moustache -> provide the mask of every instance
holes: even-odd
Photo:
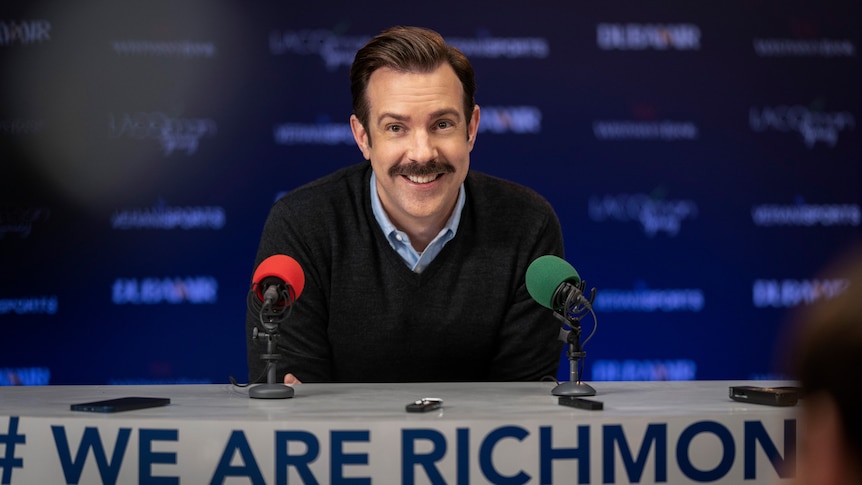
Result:
[[[405,164],[399,164],[390,168],[388,172],[390,176],[396,176],[400,175],[421,177],[441,173],[455,173],[455,167],[448,163],[435,160],[423,163],[416,162],[412,162]]]

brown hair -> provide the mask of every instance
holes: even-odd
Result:
[[[792,319],[790,346],[786,347],[786,358],[790,363],[790,369],[806,394],[826,393],[833,398],[838,408],[846,443],[857,460],[857,469],[862,469],[862,415],[858,412],[862,406],[862,246],[843,253],[822,272],[823,279],[843,282],[846,286],[839,296],[821,300],[798,312]]]
[[[473,68],[464,54],[456,48],[447,44],[441,35],[433,30],[417,27],[396,26],[385,30],[373,38],[357,52],[350,70],[350,74],[353,111],[366,130],[368,126],[369,108],[366,93],[369,78],[374,71],[381,68],[388,68],[403,72],[431,72],[445,62],[453,68],[463,87],[463,104],[466,120],[469,125],[475,103],[474,99],[476,88]]]

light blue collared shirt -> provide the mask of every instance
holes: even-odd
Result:
[[[463,182],[460,187],[457,202],[452,214],[443,228],[422,253],[418,253],[411,244],[407,234],[397,229],[391,222],[382,206],[376,187],[376,174],[372,171],[370,182],[370,193],[372,209],[375,217],[391,246],[401,257],[412,271],[420,273],[426,268],[440,252],[445,244],[455,237],[460,220],[466,197]]]

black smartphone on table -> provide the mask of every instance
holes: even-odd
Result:
[[[105,413],[109,413],[149,408],[164,406],[170,404],[170,398],[140,397],[121,397],[84,403],[72,404],[69,408],[74,411],[81,411]]]
[[[800,398],[800,388],[792,386],[766,387],[749,386],[731,386],[729,389],[729,395],[731,399],[740,402],[766,405],[777,406],[795,406]]]

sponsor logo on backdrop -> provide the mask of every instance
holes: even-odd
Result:
[[[46,385],[50,384],[50,369],[42,367],[29,367],[25,368],[0,368],[0,386],[33,386]]]
[[[274,30],[269,33],[269,48],[272,55],[296,54],[301,55],[316,55],[322,58],[327,69],[333,71],[340,67],[348,66],[352,63],[357,50],[361,48],[371,37],[367,36],[343,36],[324,29],[315,30],[281,31]]]
[[[845,279],[802,280],[788,279],[779,280],[775,279],[759,279],[754,281],[752,290],[753,304],[755,308],[790,308],[814,303],[821,300],[826,300],[834,298],[841,294],[849,287],[850,281]]]
[[[700,50],[701,31],[697,25],[685,23],[677,24],[601,23],[596,26],[596,36],[597,46],[603,50],[632,50],[637,51],[648,50],[669,51],[667,50],[685,51]]]
[[[9,21],[4,20],[0,22],[0,46],[40,44],[51,40],[50,33],[51,27],[51,23],[45,20]]]
[[[537,106],[520,106],[500,107],[490,106],[481,108],[481,120],[479,124],[479,133],[508,134],[537,134],[541,132],[542,112]]]
[[[348,67],[353,62],[356,52],[373,36],[369,35],[357,36],[345,36],[323,29],[305,30],[272,31],[269,36],[269,50],[272,55],[281,55],[290,54],[319,56],[328,70],[333,71],[341,67]],[[458,48],[471,59],[488,58],[495,59],[548,58],[550,50],[548,40],[540,37],[512,38],[495,37],[488,35],[479,35],[474,38],[448,37],[447,41]]]
[[[550,55],[550,49],[548,39],[541,37],[503,38],[482,35],[475,38],[465,38],[451,37],[446,40],[463,52],[470,59],[486,58],[495,59],[502,58],[509,59],[532,58],[544,59]]]
[[[43,208],[0,208],[0,241],[8,235],[16,235],[22,239],[27,238],[31,235],[34,224],[49,220],[51,210]]]
[[[687,359],[665,360],[632,360],[596,360],[593,364],[588,366],[591,372],[591,380],[596,381],[680,381],[696,379],[696,373],[697,367],[695,362]]]
[[[188,276],[186,277],[174,277],[120,278],[116,279],[112,286],[112,302],[117,305],[129,304],[134,305],[183,304],[213,304],[217,302],[218,283],[215,277],[209,276]]]
[[[334,145],[345,144],[350,145],[354,144],[354,139],[348,122],[336,123],[328,123],[307,124],[297,123],[283,123],[274,126],[273,130],[274,140],[277,145]]]
[[[45,127],[45,120],[17,119],[7,119],[5,120],[0,120],[0,135],[13,136],[24,136],[37,134],[42,132]]]
[[[781,38],[755,38],[752,42],[754,51],[758,57],[821,57],[825,58],[844,57],[855,57],[857,48],[851,40],[843,39],[803,39]]]
[[[862,211],[859,204],[807,204],[802,201],[795,204],[782,205],[778,204],[765,204],[753,206],[751,210],[752,219],[755,226],[762,227],[789,226],[800,226],[804,227],[817,226],[859,226],[862,219]]]
[[[646,194],[615,194],[617,195],[590,196],[588,203],[588,214],[591,221],[598,222],[612,221],[623,222],[639,222],[643,228],[645,234],[650,237],[663,233],[670,237],[674,237],[679,234],[683,221],[697,218],[699,208],[693,200],[667,200]]]
[[[596,139],[616,141],[625,140],[647,140],[668,141],[696,140],[700,134],[697,125],[691,121],[674,121],[668,120],[656,121],[612,120],[595,120],[593,124],[593,133]]]
[[[283,123],[273,126],[273,135],[275,143],[279,145],[351,145],[355,143],[351,129],[347,122],[334,123],[328,122],[319,123]],[[482,117],[479,127],[479,133],[502,134],[537,134],[541,132],[542,113],[537,106],[514,106],[508,107],[482,106]]]
[[[164,230],[183,229],[187,230],[200,229],[208,229],[219,230],[224,227],[226,220],[225,210],[221,207],[215,206],[194,206],[176,207],[168,206],[165,202],[160,200],[154,207],[130,208],[116,210],[111,217],[111,228],[120,230],[141,229],[157,229]]]
[[[686,289],[656,289],[648,288],[645,283],[640,282],[632,289],[603,289],[598,292],[593,306],[596,311],[609,312],[641,312],[646,313],[663,312],[699,312],[705,307],[705,299],[703,290],[698,288]]]
[[[855,129],[855,117],[850,111],[829,111],[814,109],[800,105],[779,105],[777,106],[751,107],[749,111],[749,125],[754,132],[761,133],[767,131],[775,131],[784,133],[793,132],[798,133],[801,137],[805,146],[811,150],[818,142],[834,148],[837,143],[839,136],[842,132],[850,131]]]
[[[214,42],[170,41],[136,40],[117,40],[110,42],[111,47],[114,52],[120,55],[129,56],[142,56],[192,58],[214,58],[218,52]]]
[[[45,296],[34,296],[15,298],[0,298],[0,316],[12,314],[19,315],[55,315],[58,310],[58,297],[55,295],[47,295]]]
[[[192,155],[197,151],[200,141],[204,136],[213,137],[217,131],[216,121],[208,118],[181,118],[171,117],[161,112],[135,112],[137,113],[108,114],[108,133],[110,138],[127,138],[143,140],[154,140],[160,143],[166,157],[177,151],[185,151],[187,155]]]

